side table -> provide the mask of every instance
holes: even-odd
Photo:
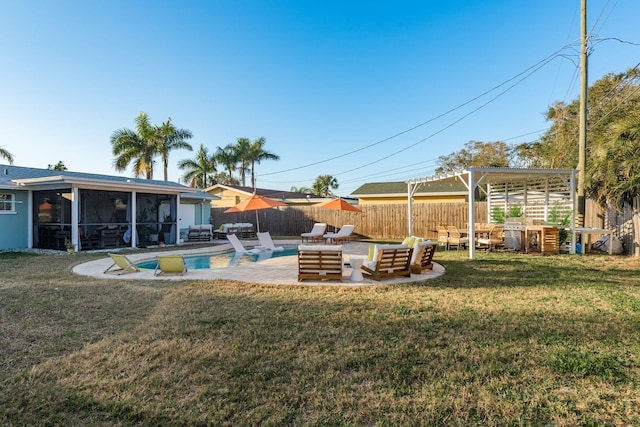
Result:
[[[361,256],[350,256],[349,260],[352,270],[349,280],[356,282],[360,282],[364,280],[361,270],[361,268],[364,262],[365,257]]]

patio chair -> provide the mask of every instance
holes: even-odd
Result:
[[[484,236],[476,238],[476,243],[484,247],[489,250],[497,248],[499,246],[504,246],[504,228],[500,226],[494,225],[490,225],[488,231]]]
[[[347,241],[350,241],[355,227],[354,225],[344,225],[337,233],[331,232],[323,235],[324,239],[326,239],[327,243],[335,243]]]
[[[438,235],[437,240],[439,246],[444,246],[447,251],[449,248],[449,233],[446,227],[439,225],[437,227],[436,225],[437,235]]]
[[[250,249],[246,249],[240,241],[235,234],[229,234],[228,233],[227,238],[232,245],[237,254],[258,254],[262,251],[261,250],[257,248]]]
[[[276,247],[271,237],[269,232],[260,232],[256,234],[259,241],[259,249],[264,249],[270,251],[281,251],[285,249],[280,246]]]
[[[433,265],[432,260],[436,249],[436,245],[434,245],[430,240],[418,243],[417,243],[414,249],[411,260],[410,267],[411,272],[416,274],[420,274],[424,271],[433,269]]]
[[[343,266],[342,253],[342,246],[320,245],[300,245],[298,248],[298,281],[302,281],[306,279],[321,280],[338,280],[342,281]]]
[[[301,239],[303,243],[305,240],[310,241],[321,241],[326,230],[327,224],[325,223],[315,223],[311,231],[307,232],[301,234]]]
[[[405,245],[375,245],[373,257],[372,261],[368,261],[361,267],[364,276],[372,279],[378,281],[384,278],[400,276],[410,277],[411,273],[410,266],[413,249],[409,248]]]
[[[461,246],[464,247],[469,243],[469,236],[463,236],[456,226],[447,226],[447,230],[449,234],[449,247],[454,246],[459,250]]]
[[[163,255],[157,257],[157,265],[154,271],[154,277],[163,274],[175,274],[182,275],[187,272],[187,268],[184,261],[184,257],[181,255]]]
[[[108,268],[104,272],[104,274],[115,274],[119,275],[128,273],[139,272],[140,270],[124,255],[109,253],[109,255],[112,259],[114,263]]]

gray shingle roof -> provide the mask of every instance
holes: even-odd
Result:
[[[294,192],[288,191],[278,190],[259,188],[255,188],[255,193],[258,195],[274,199],[303,199],[307,198],[307,193]],[[250,194],[254,194],[254,187],[249,187],[234,185],[224,185],[227,187]],[[309,198],[315,199],[316,198],[322,199],[324,197],[312,194],[309,194]]]
[[[135,178],[86,173],[22,167],[9,165],[0,165],[0,187],[7,188],[16,187],[12,180],[18,180],[54,177],[58,176],[69,179],[81,179],[99,181],[113,183],[131,183],[149,185],[155,185],[163,187],[170,187],[176,189],[182,189],[192,191],[189,187],[170,181],[150,180]]]

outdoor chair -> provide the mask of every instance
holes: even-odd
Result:
[[[108,253],[112,259],[114,263],[108,268],[104,272],[104,274],[115,274],[119,275],[124,274],[136,272],[140,271],[125,255]]]
[[[327,243],[335,243],[347,241],[350,241],[355,227],[354,225],[344,225],[337,233],[331,232],[323,235],[324,239],[326,239]]]
[[[285,249],[280,246],[276,247],[271,237],[269,232],[260,232],[256,234],[259,241],[259,249],[264,249],[270,251],[281,251]]]
[[[338,280],[342,281],[343,266],[342,253],[342,246],[320,245],[300,245],[298,248],[298,281],[302,281],[306,279],[321,280]]]
[[[228,233],[227,238],[232,245],[237,254],[258,254],[262,251],[261,250],[257,248],[250,249],[246,249],[235,234],[229,234]]]
[[[458,250],[462,247],[466,247],[469,242],[469,236],[463,236],[456,226],[447,226],[447,230],[449,234],[449,247],[456,246]]]
[[[373,256],[371,261],[366,261],[361,268],[364,276],[378,281],[384,278],[400,276],[410,277],[411,273],[410,266],[413,249],[409,248],[405,245],[375,245]]]
[[[488,232],[484,236],[476,238],[476,243],[481,246],[489,250],[497,248],[499,246],[504,246],[504,228],[500,226],[495,225],[491,225]]]
[[[428,241],[417,243],[414,248],[411,260],[410,267],[411,272],[417,274],[421,274],[424,270],[433,270],[433,265],[432,260],[436,249],[436,245],[434,245],[429,239]]]
[[[182,275],[187,272],[187,268],[184,261],[184,257],[181,255],[163,255],[157,257],[157,265],[154,271],[154,277],[163,274],[175,274]]]
[[[326,230],[327,224],[325,223],[315,223],[311,231],[307,232],[301,234],[301,239],[303,243],[305,240],[310,241],[322,241],[324,235]]]
[[[436,225],[437,235],[438,235],[437,240],[439,246],[444,246],[444,248],[448,250],[449,248],[449,233],[446,227],[439,225],[437,227]]]

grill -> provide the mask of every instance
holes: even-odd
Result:
[[[526,226],[522,224],[515,222],[505,222],[503,227],[504,231],[504,235],[505,247],[510,249],[519,250],[524,250],[524,235],[526,230]]]

